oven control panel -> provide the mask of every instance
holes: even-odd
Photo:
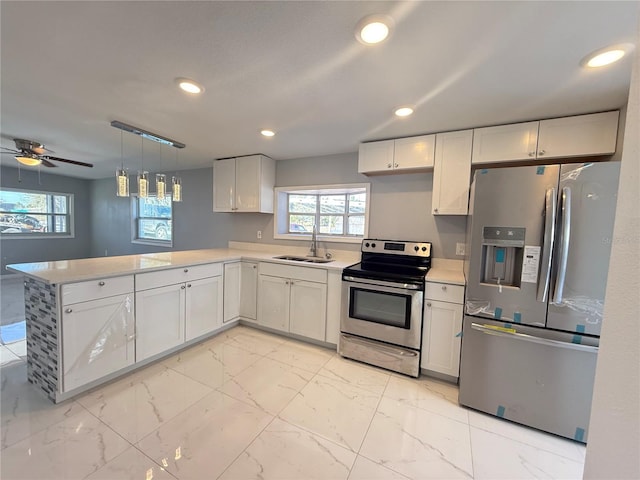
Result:
[[[409,256],[430,257],[431,255],[431,243],[427,242],[393,241],[395,240],[364,239],[362,243],[361,251],[368,253],[376,253],[393,254]]]

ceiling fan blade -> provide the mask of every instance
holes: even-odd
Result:
[[[78,161],[72,160],[56,157],[45,155],[41,156],[41,157],[43,161],[45,160],[49,160],[66,163],[74,165],[87,167],[92,168],[93,164]]]
[[[45,159],[41,159],[42,161],[42,165],[45,165],[43,166],[51,168],[55,168],[58,166],[54,164]]]
[[[5,154],[17,154],[21,153],[20,151],[13,149],[12,149],[5,147],[0,147],[1,149],[6,150],[1,152],[0,153]]]

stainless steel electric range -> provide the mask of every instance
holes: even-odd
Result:
[[[423,314],[423,304],[426,275],[431,265],[431,243],[372,239],[364,239],[361,248],[361,262],[343,269],[343,296],[341,322],[341,332],[338,348],[339,355],[415,377],[419,377]]]

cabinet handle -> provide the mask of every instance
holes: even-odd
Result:
[[[66,310],[65,308],[65,313],[72,313],[72,309],[71,308],[67,308]]]
[[[540,150],[539,152],[538,150],[538,155],[545,155],[546,151],[545,153],[545,150]]]
[[[192,285],[191,284],[187,284],[187,287],[190,288],[191,288]]]
[[[394,168],[398,168],[398,163],[394,163]]]
[[[188,273],[189,270],[185,268],[183,271],[185,272],[183,273]]]
[[[185,289],[186,288],[184,284],[183,286],[182,284],[181,289]]]
[[[255,269],[258,267],[255,265],[253,265],[252,268]]]
[[[434,208],[433,210],[435,214],[436,213],[438,212],[438,208]]]
[[[427,307],[431,307],[431,303],[429,301],[426,305]]]
[[[104,286],[105,284],[105,282],[103,281],[101,281],[97,284],[100,286]]]
[[[529,152],[528,155],[529,157],[533,157],[535,156],[535,152]]]
[[[447,289],[448,288],[444,285],[441,287],[443,291],[446,291]]]
[[[288,285],[289,285],[289,281],[285,281],[285,284]]]
[[[392,168],[392,164],[390,163],[388,163],[387,166],[387,168]]]
[[[134,334],[127,336],[127,340],[130,341],[134,340],[136,337],[136,335]]]

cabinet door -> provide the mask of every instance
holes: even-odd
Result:
[[[186,322],[185,341],[191,340],[200,336],[211,332],[221,327],[223,318],[223,276],[217,276],[189,282],[186,285],[185,324]]]
[[[332,344],[337,345],[339,340],[340,330],[340,324],[342,312],[342,273],[338,270],[329,270],[327,273],[327,307],[326,318],[327,316],[326,326],[325,341]]]
[[[290,332],[306,337],[324,341],[325,337],[326,323],[326,306],[327,288],[326,284],[296,280],[291,280],[290,308]]]
[[[259,275],[258,300],[257,322],[261,325],[275,329],[287,332],[289,331],[289,302],[290,280],[283,278],[264,275]]]
[[[473,130],[445,133],[436,135],[436,142],[432,200],[432,213],[442,215],[466,215],[468,210]]]
[[[236,262],[232,263],[228,263],[224,265],[224,293],[223,322],[227,322],[237,318],[240,314],[241,270],[240,262]]]
[[[406,170],[430,168],[434,167],[435,135],[424,135],[422,136],[412,137],[395,140],[394,151],[394,168],[397,170]]]
[[[65,392],[81,386],[133,364],[135,360],[134,327],[134,297],[133,293],[65,306],[62,311],[62,387]]]
[[[462,305],[431,300],[427,300],[425,304],[421,368],[455,377],[459,377],[459,368],[461,339],[459,335],[462,329],[463,312]]]
[[[358,173],[365,173],[387,171],[393,170],[394,156],[394,139],[385,141],[366,143],[361,143],[359,147],[358,168]]]
[[[235,159],[215,161],[213,167],[213,212],[233,212],[236,206],[234,200],[236,188],[235,185],[235,176],[236,166]]]
[[[617,135],[619,111],[614,111],[595,114],[567,117],[540,121],[537,158],[552,158],[611,154],[615,152]]]
[[[236,159],[236,198],[235,211],[242,212],[256,212],[260,211],[260,206],[259,202],[260,198],[261,160],[261,155],[251,155],[253,156],[240,157]]]
[[[254,320],[256,319],[257,297],[257,286],[258,276],[256,263],[241,262],[241,276],[239,315],[244,318]]]
[[[185,338],[185,294],[186,286],[185,283],[136,292],[136,361],[140,361],[166,351],[183,343]]]
[[[473,142],[472,164],[503,162],[531,159],[535,159],[536,153],[539,121],[474,129]]]

